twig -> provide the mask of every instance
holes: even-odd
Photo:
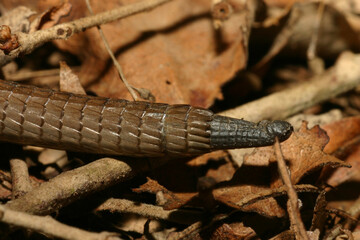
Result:
[[[20,46],[6,55],[2,52],[0,52],[0,66],[5,64],[16,58],[21,54],[28,54],[41,45],[52,40],[59,39],[67,39],[76,33],[78,33],[92,27],[107,23],[129,16],[148,10],[152,9],[171,0],[145,0],[117,8],[113,10],[100,13],[92,16],[79,19],[67,23],[59,24],[47,29],[37,31],[29,34],[18,32],[17,36]]]
[[[296,239],[303,240],[307,240],[309,239],[306,232],[305,227],[301,219],[301,218],[298,206],[298,197],[293,185],[292,186],[290,175],[284,159],[282,154],[280,144],[276,137],[276,141],[274,145],[274,149],[278,165],[278,170],[284,183],[289,198],[288,203],[288,211],[290,219],[291,224],[295,231]]]
[[[73,170],[65,172],[47,182],[44,183],[37,188],[19,198],[9,202],[5,206],[10,209],[39,215],[46,215],[58,210],[63,207],[92,193],[97,192],[118,183],[123,182],[131,178],[138,173],[151,170],[165,162],[160,159],[154,159],[153,162],[148,162],[143,159],[132,159],[127,163],[117,159],[107,158],[103,158]]]
[[[0,204],[0,221],[7,224],[22,227],[26,229],[30,229],[62,239],[77,240],[81,240],[85,239],[90,240],[111,240],[120,239],[114,235],[116,234],[106,232],[98,233],[90,232],[66,225],[59,222],[55,220],[49,216],[41,217],[43,216],[36,216],[21,212],[11,210],[7,208]]]
[[[321,20],[323,17],[325,6],[324,0],[321,0],[320,2],[315,20],[312,34],[309,46],[307,50],[307,52],[308,64],[309,68],[313,73],[318,74],[322,73],[324,70],[324,62],[321,58],[317,57],[316,51],[316,47],[318,42],[319,30],[320,30]]]
[[[21,159],[11,159],[10,162],[11,171],[12,183],[12,197],[14,200],[30,191],[32,187],[30,183],[28,169],[27,165],[25,161]]]
[[[262,68],[285,47],[293,33],[294,29],[294,28],[298,22],[299,18],[301,17],[301,13],[298,5],[296,3],[292,8],[291,13],[286,25],[284,26],[282,30],[277,36],[274,41],[274,42],[269,51],[252,69],[251,71],[253,72],[257,72]],[[292,6],[291,4],[290,7]]]
[[[111,212],[130,213],[136,214],[145,217],[153,219],[160,219],[182,224],[192,224],[195,222],[200,220],[202,216],[202,213],[194,211],[177,209],[175,210],[165,210],[161,207],[143,203],[134,202],[129,200],[123,199],[118,199],[110,198],[99,206],[96,210],[101,211],[107,210]]]
[[[260,22],[256,22],[253,24],[255,28],[256,27],[268,28],[272,26],[279,25],[280,20],[286,17],[291,10],[294,5],[295,2],[293,1],[288,1],[288,2],[284,8],[282,9],[280,13],[275,16],[272,16],[265,19],[264,21]]]
[[[102,39],[105,47],[113,62],[119,74],[120,78],[123,82],[134,100],[137,101],[138,99],[138,97],[132,86],[128,83],[127,79],[126,79],[121,67],[114,55],[104,34],[100,26],[100,24],[97,28]],[[85,0],[87,7],[92,16],[93,14],[94,16],[89,0]]]
[[[317,56],[316,51],[316,45],[317,47],[319,33],[321,20],[322,19],[325,7],[325,4],[323,0],[321,0],[319,3],[318,11],[316,17],[313,27],[313,31],[310,42],[307,52],[307,56],[308,60],[312,60]]]

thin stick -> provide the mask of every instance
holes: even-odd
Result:
[[[285,185],[286,190],[289,198],[288,205],[288,211],[290,219],[291,225],[294,227],[296,239],[307,240],[309,239],[306,232],[305,227],[302,221],[299,210],[298,205],[298,198],[297,193],[294,188],[291,182],[291,178],[289,172],[282,154],[280,144],[276,137],[276,141],[274,145],[274,149],[278,165],[278,170]]]
[[[293,34],[295,26],[296,26],[301,16],[301,13],[298,5],[293,5],[289,19],[286,24],[285,26],[275,39],[273,44],[268,52],[251,70],[253,72],[257,72],[259,71],[279,53],[286,45]]]
[[[308,60],[312,60],[317,56],[316,52],[316,48],[318,41],[320,26],[324,11],[325,7],[325,4],[323,0],[319,1],[319,5],[316,17],[315,22],[313,26],[313,31],[310,42],[307,52],[307,56]]]
[[[310,42],[307,50],[307,54],[308,68],[315,74],[320,74],[324,72],[325,65],[323,60],[317,56],[316,49],[318,42],[321,20],[323,17],[325,6],[324,0],[321,0],[320,2],[315,20],[313,29]]]
[[[138,97],[132,86],[128,83],[127,79],[126,79],[121,67],[114,55],[104,34],[100,26],[100,24],[97,28],[102,39],[106,49],[112,60],[116,68],[121,79],[130,93],[133,99],[136,101],[138,100]],[[87,7],[92,16],[93,14],[94,16],[89,0],[85,0]]]
[[[98,233],[90,232],[66,225],[59,222],[55,220],[49,216],[36,216],[25,213],[11,210],[3,206],[5,205],[0,205],[0,222],[7,223],[7,224],[21,227],[50,235],[54,237],[62,239],[77,240],[81,240],[85,239],[90,240],[110,240],[120,239],[114,235],[116,234],[106,232]]]
[[[34,32],[30,34],[22,33],[20,32],[16,34],[20,45],[18,48],[12,51],[7,56],[0,50],[0,66],[4,65],[14,59],[21,55],[30,53],[38,47],[49,41],[57,39],[67,39],[76,33],[78,33],[92,27],[107,23],[126,17],[145,11],[150,10],[156,7],[172,0],[145,0],[117,8],[110,11],[103,12],[95,15],[75,20],[74,21],[56,25],[50,28]]]

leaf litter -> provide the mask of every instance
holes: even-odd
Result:
[[[173,1],[150,12],[139,14],[102,26],[111,46],[127,76],[135,87],[148,89],[158,102],[177,103],[187,103],[198,106],[209,107],[218,99],[223,99],[221,87],[227,82],[240,70],[245,68],[248,57],[246,25],[247,21],[241,1],[222,1],[230,5],[234,11],[230,16],[221,20],[218,31],[213,28],[214,21],[208,14],[211,10],[210,1],[187,1]],[[128,196],[133,199],[146,193],[152,193],[156,198],[153,204],[161,206],[165,209],[193,208],[201,209],[214,214],[214,224],[194,224],[185,228],[176,235],[174,231],[168,237],[180,238],[181,234],[187,234],[195,239],[204,239],[200,232],[212,239],[257,239],[261,231],[256,231],[231,214],[227,207],[238,213],[246,214],[255,213],[264,218],[282,219],[288,214],[282,200],[286,195],[286,190],[275,168],[276,160],[272,146],[257,149],[245,157],[244,165],[239,169],[226,152],[213,153],[193,159],[186,164],[182,161],[175,161],[152,172],[146,182],[133,187]],[[308,129],[305,122],[286,142],[281,143],[282,152],[291,173],[291,181],[297,191],[316,195],[323,187],[316,184],[324,181],[332,187],[338,187],[347,182],[359,180],[359,120],[357,116],[340,120],[321,127],[317,126]],[[75,89],[80,89],[78,80],[88,89],[102,96],[130,99],[129,95],[120,82],[114,69],[108,65],[109,60],[99,36],[95,29],[90,29],[82,33],[75,35],[66,41],[58,40],[53,42],[60,50],[69,52],[78,58],[81,63],[80,72],[76,77],[65,64],[60,72],[60,77],[65,79],[74,78]],[[34,1],[24,1],[23,3],[42,13],[36,16],[31,27],[26,21],[27,31],[35,31],[40,28],[48,28],[60,21],[64,22],[88,15],[84,1],[59,1],[55,0],[41,3]],[[311,232],[315,240],[320,238],[316,229],[323,231],[326,226],[324,219],[329,217],[328,204],[323,191],[315,204]],[[342,5],[336,14],[342,13],[341,24],[350,23],[351,34],[342,37],[341,41],[359,29],[346,6]],[[134,1],[109,1],[105,4],[95,1],[91,3],[95,13],[100,12],[133,2]],[[288,1],[266,1],[269,7],[273,5],[291,7]],[[8,187],[1,187],[3,199],[10,199]],[[321,170],[321,174],[309,182],[313,173]],[[64,89],[73,89],[72,85],[65,83]],[[147,223],[142,223],[135,230],[142,234],[139,229]],[[31,11],[25,9],[26,16],[33,15]],[[285,236],[291,237],[293,233],[284,231]],[[276,17],[266,23],[277,23]],[[11,2],[5,2],[4,6],[10,8]],[[288,39],[290,46],[294,39]],[[1,177],[8,174],[1,171]],[[284,17],[289,9],[285,8]],[[309,21],[305,16],[302,20]],[[300,46],[297,51],[303,51]],[[331,207],[341,207],[335,204]]]

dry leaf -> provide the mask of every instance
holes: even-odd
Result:
[[[312,230],[312,231],[317,229],[322,231],[323,228],[325,224],[328,214],[326,211],[327,202],[325,196],[326,192],[324,191],[322,191],[319,195],[316,201],[316,204],[315,204],[313,216],[312,223],[310,230]]]
[[[73,73],[69,66],[65,62],[61,61],[60,64],[60,89],[61,91],[70,92],[72,93],[86,95],[86,93],[81,84],[77,75]]]
[[[209,107],[216,98],[221,99],[221,86],[232,78],[239,70],[244,68],[247,60],[247,28],[250,23],[249,8],[232,14],[230,18],[224,22],[222,28],[216,32],[212,25],[212,19],[208,14],[211,10],[209,1],[199,0],[185,0],[181,1],[172,1],[153,10],[113,22],[102,26],[104,33],[122,68],[126,77],[131,85],[135,87],[148,89],[156,97],[156,101],[170,103],[188,103],[196,106]],[[83,33],[77,34],[66,41],[54,41],[58,47],[73,54],[82,61],[82,65],[79,76],[85,86],[92,84],[89,89],[101,96],[130,99],[130,95],[119,79],[117,73],[113,67],[97,30],[93,28]],[[129,0],[119,2],[112,0],[105,3],[98,1],[90,1],[94,13],[104,12],[134,2]],[[70,15],[62,20],[62,22],[69,21],[83,17],[89,14],[84,1],[73,1],[68,1],[73,7]],[[39,2],[37,6],[38,12],[45,11],[54,6],[60,6],[61,1],[54,1]],[[234,1],[234,10],[238,4],[244,7],[241,1]],[[24,2],[25,5],[35,6],[35,2]],[[10,8],[12,4],[8,3],[4,6]],[[96,82],[100,77],[101,81]]]
[[[285,213],[284,209],[278,204],[274,197],[282,196],[287,194],[286,189],[284,186],[277,188],[271,188],[264,183],[263,185],[259,185],[259,179],[261,179],[264,175],[260,174],[261,171],[249,174],[243,173],[244,178],[248,178],[250,174],[251,176],[250,178],[255,176],[256,180],[252,179],[255,183],[256,181],[258,185],[252,184],[243,184],[242,181],[237,180],[233,182],[238,182],[239,186],[226,186],[222,188],[215,189],[213,192],[215,199],[229,206],[242,211],[248,211],[255,212],[261,215],[268,217],[284,217]],[[318,188],[311,185],[305,185],[295,185],[294,187],[297,192],[319,192]]]
[[[320,167],[325,166],[339,167],[340,166],[347,166],[344,162],[330,155],[323,152],[324,147],[328,143],[329,139],[325,131],[318,126],[308,129],[305,121],[299,130],[299,131],[293,133],[289,139],[281,144],[283,156],[288,163],[291,173],[291,179],[293,184],[298,183],[303,176]],[[276,160],[272,147],[258,148],[254,153],[246,157],[248,161],[255,160],[259,158],[264,158],[271,162],[275,162]],[[276,178],[272,185],[274,187],[278,187],[283,184],[281,178]]]
[[[43,13],[42,13],[40,22],[38,28],[39,29],[46,29],[51,27],[57,24],[60,20],[62,18],[66,16],[70,13],[72,6],[68,1],[68,0],[63,1],[60,5],[52,7]]]
[[[187,203],[190,199],[194,197],[198,193],[187,193],[189,194],[183,193],[174,193],[168,190],[164,187],[160,185],[157,181],[147,178],[148,179],[147,183],[143,184],[139,188],[133,189],[133,191],[138,193],[145,192],[156,194],[157,198],[158,205],[162,205],[165,210],[169,210],[178,208]]]
[[[360,117],[356,116],[357,117],[351,117],[342,119],[342,120],[331,123],[321,127],[327,132],[327,133],[330,137],[330,141],[329,142],[324,149],[324,152],[331,154],[341,147],[342,147],[348,142],[357,137],[360,135]]]
[[[241,204],[237,203],[250,195],[256,195],[257,198],[261,198],[262,191],[269,189],[266,187],[260,187],[248,185],[242,185],[244,186],[228,187],[214,190],[214,196],[216,200],[236,209],[240,209],[241,211],[250,212],[255,212],[261,215],[268,217],[284,217],[285,213],[284,209],[280,207],[275,199],[266,195],[262,198],[267,198],[263,200],[258,200],[258,201],[249,205],[243,207]]]
[[[240,205],[237,203],[250,195],[254,195],[261,194],[261,192],[269,189],[270,175],[269,168],[257,167],[250,167],[244,166],[238,170],[231,181],[224,183],[224,187],[219,187],[213,191],[214,198],[219,201],[227,205],[237,209],[241,209],[243,211],[249,211],[256,212],[262,215],[270,217],[281,217],[285,215],[285,212],[272,197],[266,196],[264,200],[260,200],[252,204],[245,206]]]
[[[233,223],[229,224],[225,223],[215,229],[211,229],[212,234],[210,238],[210,239],[215,240],[225,239],[230,240],[236,240],[240,239],[247,240],[253,239],[252,240],[260,239],[261,238],[257,237],[255,232],[252,228],[248,227],[245,227],[243,223]]]
[[[345,160],[346,164],[352,165],[351,166],[351,168],[342,168],[336,169],[327,181],[327,185],[328,184],[333,187],[336,187],[345,182],[352,181],[360,182],[360,146],[357,146],[352,152]]]
[[[359,139],[360,131],[360,117],[356,116],[342,119],[338,121],[328,124],[323,127],[331,138],[328,144],[323,150],[328,153],[332,153],[337,156],[343,158],[345,163],[352,166],[351,168],[341,168],[334,170],[324,169],[322,175],[331,173],[331,175],[327,181],[327,184],[334,187],[338,186],[341,184],[350,180],[357,181],[359,180],[360,172],[360,137]]]

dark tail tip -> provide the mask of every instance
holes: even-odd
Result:
[[[291,124],[285,121],[277,120],[276,120],[267,124],[267,128],[270,133],[275,137],[275,136],[278,137],[278,138],[280,142],[284,141],[289,138],[293,131],[293,128]]]

